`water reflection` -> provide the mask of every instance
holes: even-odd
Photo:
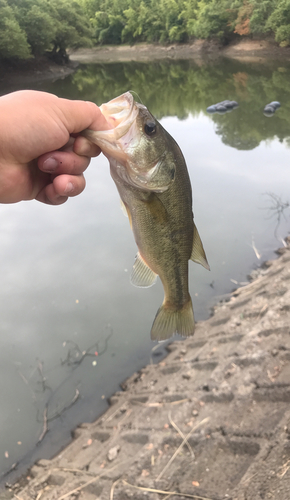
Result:
[[[255,148],[264,140],[272,140],[275,136],[281,141],[290,136],[290,66],[262,66],[255,64],[245,64],[238,61],[219,60],[216,64],[198,64],[193,61],[183,60],[146,63],[138,63],[94,64],[83,67],[66,80],[51,87],[60,95],[75,98],[81,94],[87,99],[100,104],[130,89],[136,92],[155,116],[160,119],[164,116],[176,116],[180,119],[186,119],[190,114],[195,116],[201,112],[205,113],[206,109],[209,105],[225,99],[236,100],[240,105],[238,109],[225,115],[212,115],[211,118],[216,125],[216,132],[225,144],[240,150],[249,150]],[[263,111],[266,104],[277,99],[278,95],[282,106],[271,119],[266,120]]]
[[[149,336],[152,320],[163,297],[161,283],[146,291],[130,286],[129,276],[137,249],[127,221],[120,209],[118,194],[109,173],[107,160],[102,156],[93,160],[86,174],[87,186],[84,194],[59,207],[44,206],[34,201],[11,206],[0,206],[0,258],[1,266],[0,309],[1,325],[0,330],[0,471],[4,472],[26,456],[26,466],[33,460],[53,454],[70,439],[70,431],[80,422],[96,418],[107,406],[106,398],[119,387],[121,381],[150,360],[152,345]],[[223,61],[211,65],[185,61],[163,61],[150,64],[136,63],[82,66],[74,75],[55,82],[35,84],[34,88],[49,91],[63,97],[89,99],[99,104],[132,88],[179,143],[186,159],[193,187],[195,219],[211,266],[210,273],[195,265],[190,265],[190,290],[197,320],[207,318],[212,298],[230,292],[233,282],[243,282],[251,268],[271,256],[289,229],[287,203],[289,199],[290,67],[247,65],[239,62]],[[224,115],[207,115],[206,107],[226,99],[236,100],[240,106],[232,112]],[[271,119],[263,115],[264,104],[278,99],[282,105]],[[264,208],[272,209],[271,213],[280,214],[279,226]],[[45,417],[50,430],[35,447],[45,429]],[[263,193],[273,193],[270,205]],[[95,352],[101,351],[107,345],[102,355],[96,357]]]
[[[274,233],[278,240],[278,230],[281,223],[282,218],[287,221],[288,212],[290,207],[290,204],[288,200],[282,200],[281,197],[274,193],[270,192],[271,193],[265,193],[265,197],[267,201],[267,206],[263,207],[264,210],[266,210],[269,218],[273,218],[277,221]],[[281,242],[284,242],[283,238]]]

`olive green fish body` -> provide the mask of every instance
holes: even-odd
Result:
[[[157,332],[153,326],[152,337],[156,339],[166,338],[177,332],[186,336],[193,334],[194,330],[194,320],[191,305],[191,300],[188,289],[188,262],[191,257],[193,242],[194,227],[193,220],[191,186],[183,155],[176,144],[176,169],[174,181],[168,189],[162,193],[146,192],[119,181],[118,177],[111,167],[111,174],[117,186],[121,198],[127,210],[140,256],[146,265],[161,279],[165,292],[164,305],[165,309],[177,314],[174,322],[174,314],[171,314],[171,325],[165,324],[165,331],[159,324]],[[185,307],[189,308],[189,318],[186,325],[181,324],[179,317]],[[147,286],[147,282],[143,283],[137,281],[138,286]],[[134,273],[132,279],[134,284]]]
[[[180,148],[174,140],[154,118],[143,105],[134,103],[135,116],[130,126],[122,137],[122,143],[117,139],[113,149],[98,139],[98,132],[86,135],[92,140],[94,138],[110,161],[111,175],[115,182],[129,218],[138,250],[131,278],[132,283],[137,286],[152,286],[158,274],[164,287],[164,300],[156,315],[151,332],[151,338],[155,340],[164,340],[176,333],[185,336],[194,334],[194,318],[191,299],[188,288],[188,261],[191,259],[208,267],[201,241],[193,221],[191,185],[185,161]],[[117,98],[114,102],[114,112],[118,103]],[[130,93],[119,97],[124,99]],[[131,107],[133,102],[128,97]],[[124,129],[124,119],[122,125]]]

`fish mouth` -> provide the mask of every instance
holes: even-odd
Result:
[[[122,133],[122,129],[126,128],[126,125],[128,125],[128,119],[131,123],[130,117],[134,110],[134,106],[135,102],[131,92],[127,92],[117,97],[107,103],[101,104],[100,109],[107,121],[116,132],[118,137]]]
[[[143,133],[142,125],[138,124],[138,116],[141,110],[148,110],[145,106],[135,101],[133,96],[129,91],[100,106],[100,110],[111,128],[107,130],[95,131],[86,129],[82,134],[94,143],[98,145],[104,154],[109,160],[111,168],[111,174],[114,178],[113,172],[123,181],[127,184],[148,191],[162,192],[167,189],[172,181],[172,177],[166,180],[165,185],[157,181],[159,172],[162,167],[164,158],[164,153],[150,164],[146,161],[146,168],[141,169],[139,164],[133,159]]]
[[[135,127],[133,126],[136,120],[138,113],[138,108],[131,93],[127,92],[100,106],[101,111],[111,128],[107,130],[100,131],[86,130],[83,133],[86,137],[99,146],[104,154],[108,157],[113,156],[117,159],[123,160],[127,160],[127,154],[124,150],[124,147],[133,146],[136,140]]]

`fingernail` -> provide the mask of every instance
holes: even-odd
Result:
[[[66,187],[64,191],[66,195],[67,195],[73,192],[74,190],[74,185],[70,182],[68,182]]]
[[[51,157],[50,157],[44,161],[42,168],[44,171],[51,172],[55,171],[58,166],[58,162],[55,158]]]

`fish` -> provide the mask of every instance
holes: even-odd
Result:
[[[128,217],[138,249],[131,276],[131,284],[141,287],[151,287],[159,275],[164,289],[164,299],[156,314],[151,330],[151,340],[163,341],[176,334],[186,337],[194,335],[195,323],[191,297],[189,293],[188,274],[189,259],[209,269],[203,245],[194,222],[192,207],[192,193],[190,180],[184,157],[177,143],[149,111],[146,106],[136,101],[130,92],[127,92],[100,106],[101,111],[110,126],[109,130],[94,131],[87,129],[82,133],[86,138],[98,145],[110,162],[110,172],[118,190],[123,208]]]

